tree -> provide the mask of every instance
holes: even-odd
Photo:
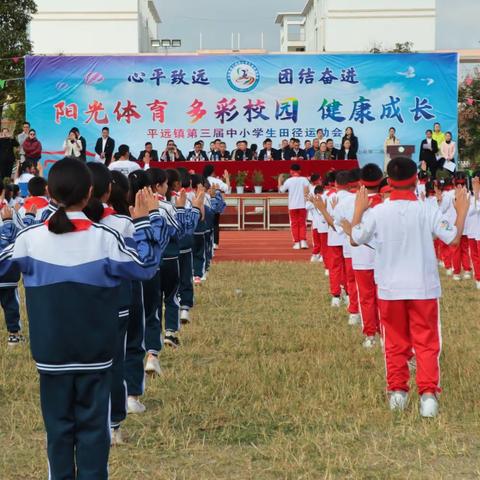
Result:
[[[461,160],[469,163],[471,168],[473,168],[480,163],[480,69],[476,68],[459,84],[459,103],[458,107],[459,125],[459,140],[458,144]]]
[[[27,30],[33,14],[38,10],[34,0],[0,0],[0,21],[2,26],[0,30],[0,80],[5,81],[0,83],[0,102],[0,120],[9,106],[15,106],[8,116],[16,120],[18,125],[25,116],[24,73],[24,56],[31,53],[32,45],[29,39]],[[10,80],[8,79],[22,79],[20,80]]]
[[[408,41],[401,43],[395,43],[395,47],[393,49],[387,50],[384,49],[381,43],[375,43],[373,47],[370,49],[370,53],[414,53],[413,46],[413,42]]]

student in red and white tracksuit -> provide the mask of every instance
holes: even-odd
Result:
[[[318,232],[315,228],[313,222],[314,211],[315,207],[311,202],[307,201],[306,203],[307,215],[307,221],[311,222],[312,244],[313,246],[312,251],[312,255],[310,261],[314,263],[323,261],[321,241],[321,238]],[[321,178],[319,174],[312,174],[310,177],[309,194],[314,196],[316,187],[321,195],[323,193],[324,189]],[[318,210],[317,213],[318,216]]]
[[[480,251],[479,246],[477,243],[477,238],[480,238],[480,210],[478,209],[480,200],[475,201],[475,194],[473,191],[470,196],[470,206],[465,225],[464,233],[468,237],[470,258],[473,268],[477,289],[480,289]],[[480,177],[480,171],[474,173],[473,179]],[[475,182],[479,180],[474,180]]]
[[[291,167],[290,176],[286,181],[282,175],[279,176],[278,181],[279,192],[283,193],[288,192],[288,204],[291,230],[294,243],[293,249],[308,249],[306,222],[307,215],[306,204],[306,198],[310,184],[306,177],[301,176],[301,169],[299,164],[293,164]]]
[[[375,247],[374,241],[369,245],[351,246],[352,265],[357,286],[362,322],[362,329],[364,337],[363,347],[367,348],[371,348],[376,344],[375,335],[380,332],[380,325],[377,295],[377,288],[374,277]],[[384,201],[378,191],[383,178],[383,171],[375,164],[366,164],[361,171],[361,183],[367,189],[370,206],[370,208],[374,208]],[[354,212],[354,202],[350,202],[348,206],[345,210],[345,216],[348,221],[352,223]]]
[[[471,279],[472,266],[471,264],[469,252],[469,245],[467,232],[470,227],[467,216],[464,235],[463,234],[459,245],[449,246],[450,250],[452,262],[453,276],[453,280],[457,281],[461,280],[461,272],[463,268],[463,279],[467,280]],[[456,172],[454,181],[456,186],[465,186],[466,182],[466,174],[463,172]]]
[[[323,261],[326,266],[327,250],[328,225],[324,217],[311,201],[307,201],[306,204],[307,211],[312,221],[312,230],[313,246],[311,262],[319,262]],[[324,192],[324,189],[322,185],[318,185],[313,189],[312,194],[316,196],[323,196]]]
[[[356,201],[352,232],[352,238],[356,244],[367,244],[376,239],[375,280],[378,286],[378,296],[385,346],[385,355],[390,406],[392,410],[404,409],[407,405],[409,385],[409,369],[407,364],[413,348],[416,354],[417,368],[416,382],[420,396],[420,414],[424,417],[435,417],[438,412],[437,395],[440,391],[439,359],[441,348],[441,338],[438,300],[441,295],[440,282],[432,237],[437,237],[447,244],[458,243],[462,234],[469,203],[466,191],[459,190],[455,203],[457,215],[455,226],[443,217],[440,209],[430,208],[427,203],[419,201],[414,192],[417,179],[415,162],[407,158],[397,157],[390,162],[387,170],[392,190],[389,200],[370,210],[367,192],[362,187]]]
[[[349,319],[348,324],[355,325],[361,323],[361,317],[359,313],[358,291],[352,264],[352,256],[350,239],[343,230],[341,223],[344,220],[352,220],[353,214],[353,210],[355,199],[355,194],[350,191],[340,189],[337,195],[336,204],[332,211],[332,216],[334,220],[334,227],[342,239],[342,245],[345,276],[346,288],[348,295],[348,305]],[[348,180],[351,172],[340,172],[337,178],[337,186],[343,184],[344,173],[349,175],[344,177]],[[347,184],[348,188],[352,187],[350,180]]]

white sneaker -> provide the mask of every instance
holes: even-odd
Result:
[[[366,336],[362,344],[363,347],[368,349],[372,348],[376,345],[376,341],[375,336]]]
[[[201,281],[203,282],[207,282],[206,281],[208,277],[208,273],[206,270],[204,274],[201,278]]]
[[[459,281],[461,280],[461,276],[456,274],[455,273],[452,277],[453,280],[455,281]]]
[[[158,375],[162,375],[162,371],[159,362],[158,357],[152,354],[148,354],[147,361],[145,367],[145,372],[150,373],[154,373]]]
[[[425,418],[430,418],[438,416],[439,406],[438,401],[435,395],[430,393],[426,393],[421,396],[420,401],[420,415]]]
[[[217,250],[219,248],[218,244],[214,244],[213,247],[214,250]]]
[[[111,446],[120,445],[124,444],[120,428],[111,428]]]
[[[307,241],[303,240],[300,243],[301,248],[304,249],[308,249],[309,247]]]
[[[329,270],[327,269],[325,269],[324,275],[327,277],[329,277]]]
[[[403,411],[406,407],[408,402],[408,393],[404,391],[394,391],[389,393],[389,404],[390,410],[395,411],[395,410],[399,411]]]
[[[463,277],[463,279],[468,280],[470,280],[472,277],[471,272],[464,272]]]
[[[301,242],[295,242],[293,246],[294,251],[295,250],[299,250],[301,248],[300,243]]]
[[[315,263],[321,262],[321,258],[320,255],[316,254],[313,254],[310,259],[310,262]]]
[[[440,260],[438,263],[439,266],[443,268],[445,267],[445,266],[444,262]]]
[[[191,322],[189,311],[189,310],[184,308],[180,310],[180,320],[182,324],[186,324]]]
[[[447,269],[446,271],[446,275],[448,276],[452,276],[453,274],[453,270],[451,269]]]
[[[348,324],[352,326],[357,325],[361,323],[361,317],[359,313],[355,313],[357,314],[351,314],[349,315]]]
[[[138,398],[132,396],[128,396],[127,405],[127,412],[130,414],[140,414],[145,412],[146,411],[146,407],[138,400]]]
[[[476,281],[476,287],[479,291],[480,289],[480,281]]]
[[[341,301],[339,297],[332,297],[331,304],[331,306],[335,308],[339,308],[341,305]]]

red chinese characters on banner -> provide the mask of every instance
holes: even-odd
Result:
[[[203,107],[204,103],[203,102],[198,100],[199,99],[195,99],[190,106],[190,110],[187,111],[187,113],[191,118],[190,123],[195,123],[205,116],[207,112]]]
[[[148,103],[147,105],[150,109],[152,113],[152,117],[153,121],[157,121],[161,123],[164,123],[165,119],[165,109],[169,102],[165,101],[160,101],[156,98],[152,103]]]
[[[136,109],[138,107],[129,100],[127,100],[126,106],[122,107],[121,101],[118,101],[113,111],[116,116],[117,122],[120,122],[123,118],[130,125],[132,118],[139,119],[141,118],[141,116]]]
[[[78,107],[76,103],[71,103],[67,105],[65,101],[62,100],[54,105],[53,106],[55,110],[55,123],[60,124],[63,117],[69,119],[78,120]]]
[[[109,123],[108,114],[106,114],[104,108],[103,103],[95,100],[88,105],[88,109],[84,113],[89,117],[85,120],[85,124],[89,123],[93,120],[97,124],[104,125]],[[101,117],[100,114],[104,114]]]

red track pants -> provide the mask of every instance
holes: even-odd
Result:
[[[469,238],[469,246],[470,256],[473,266],[475,279],[476,281],[480,281],[480,256],[479,254],[480,242],[477,242],[475,239]]]
[[[328,246],[328,264],[330,288],[331,295],[338,297],[341,295],[341,287],[346,285],[345,278],[345,274],[343,252],[343,246]]]
[[[354,271],[352,265],[352,258],[344,258],[345,264],[346,290],[349,296],[349,301],[348,312],[352,314],[359,314],[359,306],[357,285],[356,283]]]
[[[293,239],[295,243],[299,242],[303,240],[306,241],[307,237],[306,222],[307,215],[307,211],[304,207],[299,209],[290,209],[289,212],[291,231]]]
[[[466,272],[470,272],[472,268],[471,265],[469,253],[469,245],[467,236],[463,235],[459,244],[459,245],[449,247],[451,252],[453,271],[454,274],[459,275],[462,269]]]
[[[419,394],[428,393],[436,393],[441,391],[439,386],[440,376],[439,358],[441,350],[441,340],[438,299],[418,300],[383,300],[379,299],[380,317],[383,328],[388,391],[400,390],[408,391],[409,372],[408,363],[414,348],[417,363],[416,380]]]
[[[447,269],[451,269],[452,267],[452,251],[449,246],[449,245],[445,244],[443,241],[439,240],[439,249],[440,259],[444,262],[446,270]]]
[[[328,234],[326,233],[319,233],[317,229],[312,228],[312,237],[313,247],[312,254],[319,254],[323,257],[325,262],[327,244]]]
[[[362,317],[363,333],[366,336],[374,336],[375,334],[380,332],[380,325],[377,295],[377,288],[374,279],[374,270],[354,270],[355,278],[357,284],[360,307]]]

